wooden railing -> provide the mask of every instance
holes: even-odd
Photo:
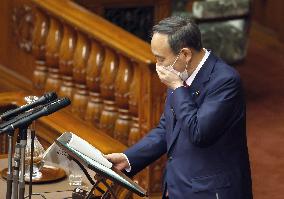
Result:
[[[162,111],[165,98],[165,88],[160,82],[155,72],[155,60],[151,53],[149,44],[141,40],[113,24],[79,6],[70,0],[31,0],[32,4],[31,14],[33,27],[31,33],[31,52],[35,59],[35,67],[33,75],[33,83],[36,91],[39,95],[46,91],[56,91],[59,95],[71,98],[72,104],[70,110],[65,113],[65,117],[71,115],[77,118],[81,123],[90,125],[93,130],[107,134],[126,146],[130,146],[136,142],[158,123]],[[138,182],[143,186],[149,188],[149,192],[159,192],[163,167],[159,162],[148,168],[137,177]],[[75,122],[70,120],[61,118],[65,125],[75,125],[67,122]]]
[[[66,111],[62,110],[47,117],[43,117],[36,121],[36,133],[38,137],[39,135],[42,143],[45,148],[51,144],[57,138],[64,132],[73,132],[79,135],[90,143],[101,150],[105,153],[111,153],[117,151],[121,151],[126,149],[125,145],[124,145],[113,139],[106,136],[99,130],[94,132],[92,127],[89,125],[84,125],[84,123],[79,122],[78,119],[72,116],[66,117]],[[24,97],[29,93],[21,92],[7,92],[3,93],[0,93],[0,114],[8,110],[13,109],[20,106],[25,104]],[[7,153],[7,144],[5,141],[5,147],[0,151]],[[108,141],[111,145],[105,145]],[[80,132],[77,132],[79,128]],[[5,139],[2,140],[4,143]],[[6,136],[2,134],[1,136]]]

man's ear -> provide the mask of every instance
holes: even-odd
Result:
[[[189,48],[182,48],[181,51],[181,56],[185,56],[182,58],[187,62],[185,63],[189,63],[191,61],[192,57],[193,53],[192,55],[192,50]]]

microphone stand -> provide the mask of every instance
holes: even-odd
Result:
[[[25,151],[27,143],[27,134],[28,124],[27,124],[19,128],[19,132],[21,140],[20,139],[21,152],[20,159],[21,165],[20,169],[21,168],[19,180],[19,199],[23,199],[25,198],[24,194],[25,196]]]
[[[19,175],[20,159],[21,151],[20,136],[20,132],[19,132],[17,137],[17,141],[15,147],[14,162],[13,173],[13,177],[12,194],[12,199],[18,199],[18,191]]]
[[[29,178],[30,176],[29,181],[30,179],[29,184],[29,193],[28,195],[29,199],[31,199],[32,194],[33,196],[32,191],[32,185],[33,169],[33,163],[34,151],[34,147],[35,131],[35,127],[34,129],[35,122],[33,122],[31,128],[30,126],[31,140],[31,153],[30,157],[31,155],[30,166],[30,172],[29,176],[30,174]]]
[[[73,160],[81,169],[89,181],[91,183],[92,187],[89,193],[88,194],[85,199],[89,199],[93,197],[94,196],[93,194],[95,190],[96,190],[103,194],[101,198],[104,199],[109,198],[107,197],[111,197],[114,199],[118,199],[114,191],[111,186],[107,183],[105,177],[104,177],[98,173],[97,172],[94,178],[96,178],[96,181],[93,180],[90,176],[88,172],[84,166],[75,158],[68,154],[67,158],[70,160]],[[98,183],[103,183],[107,190],[105,191],[101,189],[98,185],[100,184]],[[58,143],[57,141],[56,143]]]
[[[32,185],[33,171],[34,155],[34,149],[35,145],[34,147],[35,133],[35,121],[33,121],[29,128],[28,127],[30,133],[31,141],[31,152],[30,156],[31,158],[29,164],[30,162],[29,168],[30,166],[29,177],[29,191],[28,196],[27,194],[24,198],[27,198],[31,199],[32,195],[36,195],[40,196],[45,199],[46,199],[46,197],[40,193],[32,193]],[[23,198],[19,198],[19,199],[23,199]]]
[[[8,164],[7,181],[7,186],[6,195],[6,199],[11,199],[12,193],[12,184],[13,180],[12,159],[13,143],[13,141],[14,131],[8,133]]]
[[[20,199],[24,199],[25,187],[25,150],[27,142],[27,129],[30,124],[35,120],[43,116],[46,116],[55,112],[67,106],[71,103],[70,99],[66,98],[61,98],[48,104],[48,105],[26,117],[20,119],[6,126],[0,130],[0,135],[4,132],[10,133],[9,140],[9,147],[8,166],[11,168],[8,168],[9,174],[7,182],[7,188],[6,199],[10,199],[12,194],[12,199],[18,199],[20,193]],[[14,162],[13,177],[13,182],[11,181],[12,153],[12,144],[13,140],[11,136],[16,128],[19,128],[19,131],[15,148]],[[21,161],[22,162],[21,169],[21,175],[19,178],[19,170]],[[20,184],[18,183],[20,178]],[[19,190],[20,187],[20,192]]]

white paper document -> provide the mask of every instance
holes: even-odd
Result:
[[[107,168],[111,168],[112,167],[112,163],[107,160],[102,154],[101,151],[100,151],[86,141],[74,134],[72,134],[72,138],[71,139],[67,145],[71,148],[72,148],[95,161],[107,167]]]
[[[101,151],[96,148],[90,144],[86,141],[74,134],[70,132],[64,132],[57,140],[65,144],[69,147],[88,157],[93,160],[102,165],[108,168],[112,168],[112,163],[105,158],[102,154]],[[53,163],[56,163],[62,166],[67,166],[61,163],[67,158],[63,155],[62,154],[62,150],[58,147],[56,143],[53,143],[46,151],[43,157],[45,161],[46,160]]]

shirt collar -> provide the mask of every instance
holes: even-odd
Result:
[[[186,81],[186,83],[189,87],[191,85],[195,78],[197,74],[201,68],[202,67],[209,56],[210,55],[210,51],[206,50],[208,49],[203,48],[203,49],[205,52],[205,54],[199,64],[190,76]]]

